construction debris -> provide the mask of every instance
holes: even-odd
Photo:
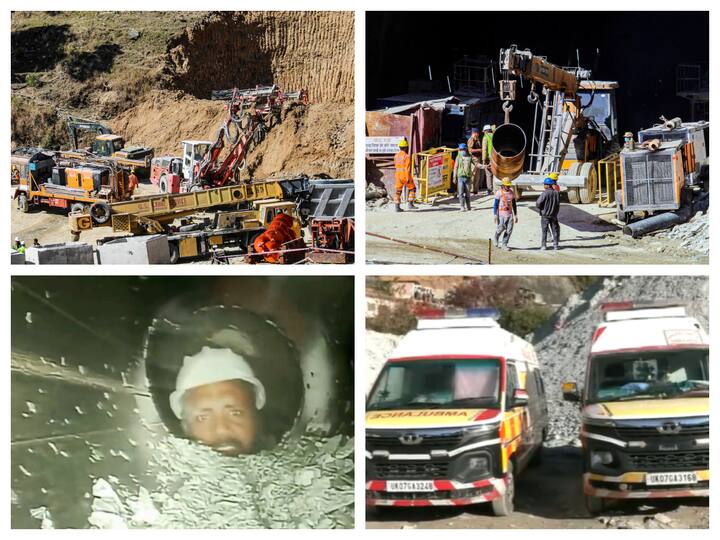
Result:
[[[93,488],[92,514],[87,521],[96,528],[196,528],[209,529],[232,528],[352,528],[354,524],[354,439],[338,435],[331,438],[304,437],[284,440],[277,448],[260,454],[238,457],[226,457],[196,443],[170,436],[159,444],[149,466],[148,476],[156,479],[158,485],[151,489],[142,486],[136,494],[126,486],[113,487],[106,479],[98,479]]]

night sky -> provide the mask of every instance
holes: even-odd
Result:
[[[689,101],[675,96],[675,69],[679,63],[707,63],[709,59],[709,18],[707,12],[368,12],[366,16],[366,108],[377,108],[376,99],[407,92],[408,79],[428,79],[428,64],[432,65],[433,79],[445,80],[446,74],[452,76],[452,63],[466,55],[486,54],[497,63],[499,50],[516,43],[521,50],[526,48],[558,65],[577,65],[575,49],[579,49],[581,66],[593,70],[593,79],[618,81],[617,101],[620,132],[651,126],[662,113],[668,118],[676,116],[689,120]],[[529,88],[526,83],[523,89],[519,87],[512,119],[525,125],[530,108],[525,99]]]

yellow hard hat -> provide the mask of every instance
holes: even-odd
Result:
[[[503,186],[510,187],[512,186],[512,183],[508,177],[504,177],[501,181]]]
[[[408,147],[408,141],[404,138],[399,142],[399,146],[400,148],[404,147]]]
[[[556,181],[558,180],[559,176],[560,175],[556,172],[551,172],[548,177],[553,180]]]

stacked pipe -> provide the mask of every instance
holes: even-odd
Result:
[[[524,163],[526,146],[526,137],[524,131],[516,124],[507,123],[496,128],[493,136],[491,158],[491,170],[494,176],[500,178],[508,177],[511,181],[515,178],[522,172]]]

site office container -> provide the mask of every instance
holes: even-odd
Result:
[[[512,512],[516,477],[533,461],[539,461],[542,443],[547,433],[547,411],[544,388],[535,351],[529,343],[501,328],[492,317],[466,317],[420,320],[417,329],[405,336],[382,369],[368,399],[366,417],[366,499],[368,506],[412,506],[466,505],[491,501],[495,515],[506,515]]]
[[[709,411],[708,336],[696,319],[688,316],[683,305],[645,306],[619,303],[603,305],[605,320],[595,331],[586,370],[585,387],[581,393],[573,383],[565,383],[563,390],[565,399],[581,402],[582,412],[581,436],[584,466],[583,482],[588,510],[596,514],[603,510],[608,499],[644,499],[709,496]]]

